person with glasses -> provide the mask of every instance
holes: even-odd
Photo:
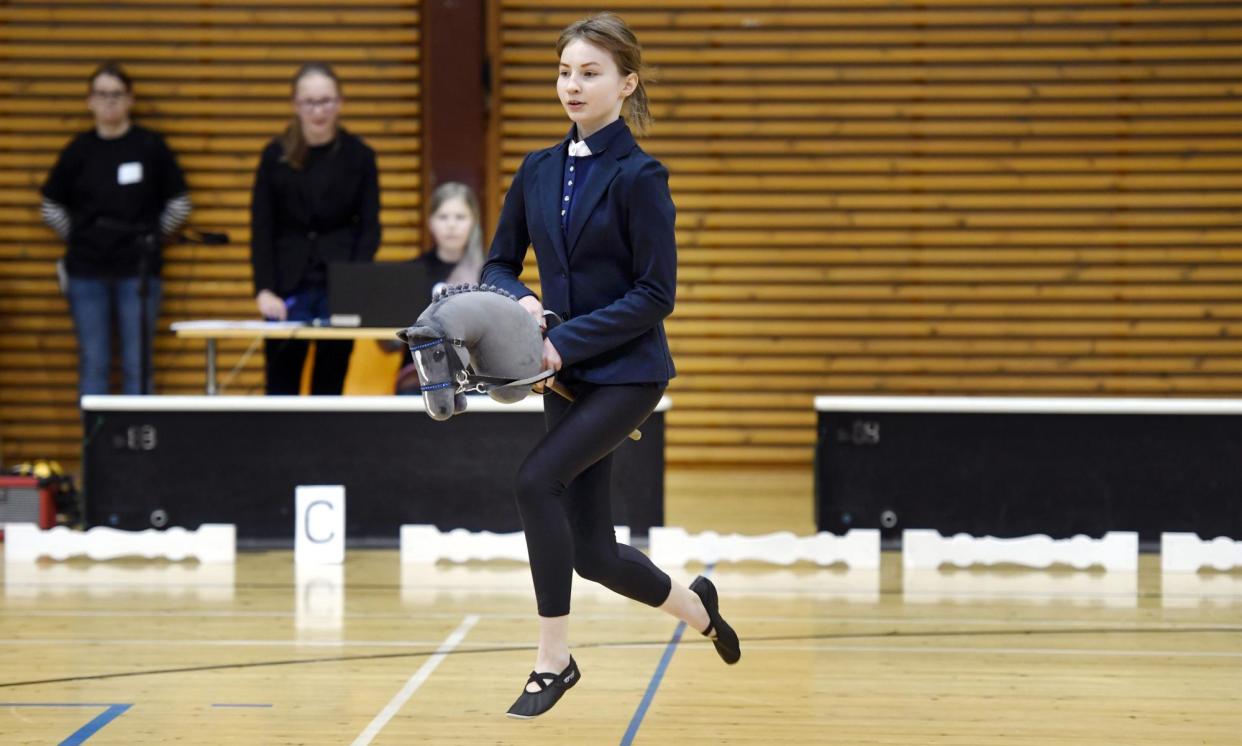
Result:
[[[58,265],[62,290],[67,296],[79,346],[79,391],[81,395],[108,394],[112,359],[112,317],[116,317],[122,372],[122,392],[127,395],[152,393],[151,348],[161,298],[161,242],[183,225],[191,210],[186,180],[174,154],[160,134],[131,122],[130,113],[134,103],[132,79],[118,63],[103,63],[89,76],[86,102],[95,119],[93,128],[76,136],[60,154],[42,189],[42,218],[66,243],[66,254]]]
[[[292,82],[294,117],[282,135],[274,138],[262,152],[254,183],[251,210],[251,254],[258,312],[268,320],[309,321],[328,318],[327,289],[327,263],[340,261],[371,262],[380,244],[378,169],[373,149],[338,123],[343,102],[341,81],[329,65],[309,62],[298,70]],[[266,344],[266,392],[270,395],[298,394],[309,343],[303,340],[268,340]],[[318,341],[314,357],[311,393],[317,395],[341,394],[353,345],[353,341]]]

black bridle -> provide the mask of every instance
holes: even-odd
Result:
[[[529,385],[552,375],[555,371],[545,371],[533,377],[525,379],[512,379],[481,375],[468,366],[463,364],[459,355],[450,347],[456,347],[469,352],[465,340],[441,337],[417,344],[409,344],[411,354],[438,346],[442,346],[448,362],[450,378],[442,382],[420,382],[420,392],[426,392],[452,388],[454,394],[475,393],[487,393],[492,390],[508,386]]]
[[[443,346],[443,353],[447,359],[450,376],[448,380],[433,382],[420,381],[420,392],[426,392],[450,388],[454,388],[454,393],[463,393],[471,389],[470,384],[470,373],[462,363],[461,358],[450,346],[467,349],[464,341],[459,339],[439,338],[416,344],[410,344],[409,348],[412,355],[418,352],[438,346]]]

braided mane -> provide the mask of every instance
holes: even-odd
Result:
[[[433,298],[433,304],[438,303],[450,297],[464,293],[477,292],[491,292],[512,300],[517,300],[516,296],[509,292],[499,287],[485,284],[477,284],[464,283],[453,285],[447,285],[443,287],[437,292]]]

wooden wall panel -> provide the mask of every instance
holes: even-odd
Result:
[[[694,0],[617,0],[609,5],[635,27],[659,82],[650,88],[656,125],[642,147],[668,165],[678,214],[679,295],[668,329],[680,372],[671,389],[676,405],[669,417],[668,458],[673,463],[810,463],[815,435],[811,398],[818,393],[1242,396],[1242,7],[1235,2],[1024,1]],[[561,27],[599,8],[570,0],[498,0],[496,39],[500,88],[498,192],[507,184],[525,152],[557,141],[568,127],[555,95],[555,41]]]
[[[367,0],[336,2],[297,0],[136,0],[106,4],[13,1],[0,3],[0,97],[0,418],[0,454],[6,464],[30,458],[57,458],[76,468],[81,437],[76,398],[76,347],[67,308],[56,287],[54,264],[64,248],[39,219],[39,188],[59,151],[75,133],[92,126],[85,105],[86,78],[100,60],[111,58],[124,63],[135,80],[135,120],[164,133],[186,172],[195,208],[190,224],[197,229],[228,231],[233,243],[224,247],[182,245],[166,247],[165,299],[155,351],[156,388],[159,393],[200,393],[203,385],[203,343],[179,341],[166,331],[171,322],[193,318],[255,318],[250,279],[248,213],[253,175],[261,149],[290,119],[290,80],[300,62],[319,60],[333,64],[345,85],[344,123],[378,150],[381,175],[384,239],[380,259],[407,259],[417,255],[421,241],[420,16],[418,0]],[[230,393],[262,392],[261,350],[244,360],[247,343],[221,342],[220,365]]]

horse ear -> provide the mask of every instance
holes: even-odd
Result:
[[[407,344],[414,342],[437,339],[441,336],[428,327],[424,325],[415,325],[397,332],[397,337]]]

